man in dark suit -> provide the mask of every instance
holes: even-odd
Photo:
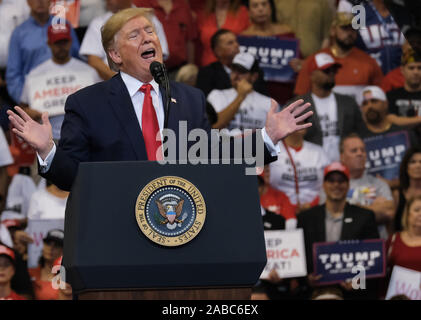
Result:
[[[201,67],[198,74],[196,87],[203,91],[206,97],[213,89],[222,90],[232,88],[230,76],[231,68],[234,57],[239,53],[239,45],[237,41],[237,37],[233,32],[226,29],[220,29],[211,37],[211,47],[218,61],[212,63],[208,65]],[[263,78],[263,73],[260,69],[257,81],[254,82],[253,87],[256,91],[264,95],[268,95],[268,91],[266,87],[266,84]]]
[[[312,118],[313,126],[306,133],[305,140],[309,141],[322,146],[331,161],[339,161],[339,144],[340,138],[348,135],[353,132],[359,132],[365,128],[361,113],[356,102],[352,97],[335,93],[332,90],[335,85],[335,76],[338,69],[341,65],[335,62],[333,58],[330,54],[322,52],[315,55],[309,63],[308,67],[311,78],[311,91],[304,95],[296,97],[292,101],[302,99],[307,102],[311,103],[311,109],[314,113]]]
[[[34,121],[19,107],[15,108],[19,115],[9,111],[9,118],[14,127],[13,131],[37,151],[41,174],[63,190],[70,190],[80,162],[95,161],[113,161],[158,160],[162,159],[162,132],[164,124],[164,96],[160,87],[154,80],[149,69],[152,62],[157,61],[162,63],[162,49],[150,18],[149,9],[130,8],[118,12],[107,21],[102,30],[102,41],[110,66],[119,73],[111,79],[83,89],[67,98],[65,109],[66,113],[62,128],[61,139],[57,148],[53,141],[47,112],[43,113],[41,125]],[[205,99],[200,90],[178,83],[171,83],[172,105],[167,126],[178,135],[179,121],[183,120],[187,121],[187,133],[196,128],[204,129],[209,135],[210,129],[205,110]],[[276,102],[273,101],[265,127],[260,133],[271,156],[276,156],[276,145],[282,138],[295,131],[312,125],[310,124],[296,125],[312,114],[311,112],[299,116],[310,104],[302,104],[302,100],[275,114]],[[177,145],[188,142],[177,136]]]
[[[303,228],[305,242],[307,266],[310,284],[320,277],[312,274],[313,270],[313,244],[319,242],[334,242],[346,240],[355,240],[374,239],[379,238],[374,212],[373,211],[349,204],[345,201],[349,188],[350,174],[348,168],[338,162],[334,162],[325,168],[324,173],[324,178],[323,189],[326,195],[326,203],[312,208],[299,214],[298,217],[298,228]]]

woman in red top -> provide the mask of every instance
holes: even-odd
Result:
[[[408,201],[405,208],[402,218],[402,224],[403,230],[394,234],[387,242],[388,264],[391,270],[395,264],[396,265],[421,272],[421,196],[415,196]]]
[[[0,245],[0,300],[26,300],[25,298],[15,293],[11,288],[11,283],[12,279],[15,274],[15,254],[13,250],[3,245]]]
[[[273,14],[275,10],[272,3],[268,0],[250,0],[248,6],[251,25],[240,35],[248,36],[271,37],[277,37],[281,39],[287,38],[290,39],[295,39],[295,35],[289,25],[277,23],[275,15]],[[293,97],[294,82],[280,82],[268,81],[267,83],[270,97],[276,100],[281,105],[285,104],[290,99]],[[294,57],[290,62],[291,67],[297,72],[296,66],[301,61]]]
[[[208,0],[205,9],[198,14],[197,21],[199,33],[199,37],[201,46],[201,53],[200,65],[205,66],[218,60],[215,57],[211,48],[211,38],[216,31],[223,28],[238,34],[248,28],[249,24],[249,18],[247,8],[241,5],[241,0]]]
[[[44,239],[44,243],[38,267],[29,270],[33,283],[36,300],[57,300],[59,297],[59,290],[53,288],[52,281],[55,275],[52,271],[55,262],[63,253],[63,244],[64,234],[62,230],[56,229],[49,231],[47,235]]]

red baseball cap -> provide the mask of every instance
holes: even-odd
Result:
[[[323,52],[314,55],[310,60],[308,65],[308,69],[309,73],[311,73],[316,70],[324,70],[329,68],[330,67],[335,66],[339,68],[343,65],[335,61],[333,57],[330,54]]]
[[[5,255],[9,257],[14,263],[15,260],[15,254],[13,250],[3,245],[0,245],[0,255]]]
[[[350,173],[348,168],[341,163],[339,162],[334,162],[329,165],[325,167],[324,172],[324,180],[326,179],[327,175],[333,172],[337,172],[341,173],[346,177],[349,182],[350,178]]]
[[[47,32],[48,36],[48,43],[50,43],[51,44],[61,40],[71,40],[71,31],[70,26],[67,22],[65,25],[59,24],[50,25]]]

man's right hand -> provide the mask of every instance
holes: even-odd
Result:
[[[13,126],[12,131],[16,134],[26,142],[32,147],[33,147],[43,160],[44,160],[53,147],[54,143],[52,137],[52,128],[48,118],[48,113],[46,112],[42,113],[41,117],[42,123],[35,122],[21,107],[16,106],[15,110],[19,113],[17,114],[10,110],[6,111]]]
[[[253,86],[247,80],[243,79],[241,79],[238,83],[236,88],[239,95],[245,98],[253,89]]]

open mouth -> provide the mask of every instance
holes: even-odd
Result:
[[[155,49],[149,49],[145,51],[141,54],[141,55],[143,59],[149,59],[154,58],[156,54]]]

